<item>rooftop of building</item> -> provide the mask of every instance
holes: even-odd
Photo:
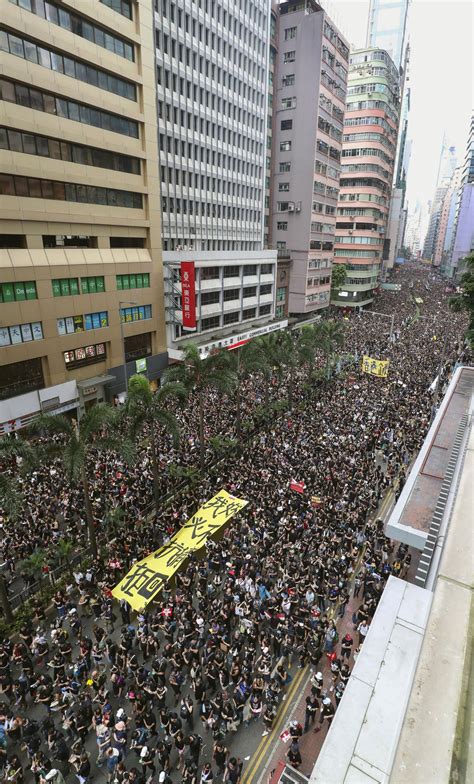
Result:
[[[471,397],[474,392],[474,368],[462,367],[456,371],[443,399],[425,440],[387,525],[387,536],[420,549],[424,549],[445,479],[450,476],[450,466],[455,458],[459,447],[459,429],[464,430],[467,422]]]
[[[390,577],[345,692],[310,779],[315,784],[371,784],[375,782],[397,784],[433,784],[474,780],[472,705],[473,622],[472,579],[473,547],[472,527],[474,456],[474,368],[460,366],[455,373],[412,471],[415,483],[420,475],[420,464],[426,467],[431,458],[433,470],[440,472],[444,465],[444,479],[450,481],[447,496],[443,497],[438,484],[424,487],[426,503],[443,501],[439,530],[423,583],[415,585]],[[413,483],[403,508],[409,511],[410,499],[418,505]]]

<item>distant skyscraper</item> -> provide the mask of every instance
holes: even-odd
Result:
[[[423,246],[423,259],[428,260],[432,260],[434,255],[438,236],[442,206],[447,190],[447,186],[439,186],[436,190],[434,198],[432,203],[428,227]]]
[[[404,65],[406,47],[408,42],[407,27],[407,19],[409,0],[371,0],[370,4],[366,47],[381,47],[389,53],[398,70]]]
[[[441,265],[442,272],[446,269],[447,262],[450,258],[450,251],[453,240],[453,234],[455,222],[456,208],[459,188],[461,183],[462,171],[461,167],[457,167],[452,175],[450,183],[443,202],[440,220],[440,230],[438,236],[437,245],[433,262],[435,266]]]
[[[437,187],[448,187],[457,164],[457,160],[456,147],[450,143],[445,134],[444,134],[438,169]]]
[[[460,180],[460,186],[457,190],[455,213],[451,247],[446,259],[445,272],[448,277],[456,277],[462,274],[464,266],[462,261],[474,247],[474,111],[471,116],[467,145]]]
[[[401,104],[400,109],[400,116],[391,199],[389,220],[387,229],[386,246],[384,250],[384,262],[383,277],[392,268],[400,246],[404,231],[404,207],[408,162],[407,140],[410,104],[410,91],[408,70],[410,49],[408,43],[407,19],[410,0],[371,0],[368,20],[367,47],[381,47],[387,51],[396,67],[399,75]]]
[[[470,125],[468,140],[462,173],[462,183],[470,183],[474,182],[474,109],[471,114]]]
[[[457,159],[455,146],[452,146],[444,133],[438,168],[437,183],[435,194],[431,208],[430,218],[423,248],[423,258],[427,260],[431,260],[439,265],[441,261],[441,255],[444,242],[444,231],[441,245],[438,241],[440,229],[442,225],[441,217],[442,217],[443,208],[451,180],[456,167]],[[438,246],[439,252],[435,253]]]

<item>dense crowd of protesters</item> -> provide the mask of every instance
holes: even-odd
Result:
[[[464,317],[449,312],[444,284],[418,268],[401,271],[402,293],[385,292],[377,299],[377,311],[396,314],[393,340],[388,340],[388,322],[368,313],[345,320],[345,351],[358,357],[357,365],[308,397],[306,368],[294,373],[294,407],[252,438],[251,444],[179,496],[156,520],[144,514],[151,498],[150,448],[144,445],[136,466],[128,467],[109,455],[98,454],[90,472],[95,515],[102,521],[106,510],[120,505],[126,515],[111,542],[89,569],[79,569],[53,597],[54,622],[46,618],[42,607],[13,640],[2,640],[0,657],[0,778],[19,784],[33,776],[36,783],[62,784],[72,774],[83,784],[101,769],[110,784],[181,781],[190,783],[240,780],[242,763],[232,749],[250,724],[264,736],[271,732],[295,667],[312,669],[311,693],[306,699],[304,727],[293,721],[287,759],[297,768],[301,763],[300,734],[331,723],[389,574],[405,577],[412,555],[386,538],[376,511],[388,488],[399,494],[411,461],[427,433],[433,406],[432,384],[444,355],[443,383],[457,362],[469,359],[463,346]],[[110,591],[133,561],[161,545],[206,500],[222,488],[249,501],[247,508],[228,524],[222,537],[188,562],[175,579],[143,613],[133,617],[127,604],[113,602]],[[80,492],[70,488],[58,462],[37,469],[28,477],[27,508],[17,525],[4,524],[1,548],[8,576],[14,581],[24,558],[39,548],[53,554],[57,540],[65,537],[81,545],[87,537]],[[172,487],[165,467],[175,461],[187,466],[198,462],[197,405],[176,412],[182,426],[181,446],[173,449],[167,436],[160,436],[157,445],[164,474],[164,492]],[[232,435],[235,420],[234,401],[209,392],[206,436],[219,432]],[[391,361],[387,379],[375,378],[359,372],[361,354]],[[256,373],[245,382],[245,416],[264,398],[263,380]],[[337,625],[352,595],[361,601],[352,618],[355,633],[339,638]],[[305,482],[303,495],[290,490],[291,479]],[[285,398],[285,377],[275,385],[274,394]],[[325,656],[330,662],[330,676],[320,674]],[[415,309],[413,296],[424,299],[420,314]],[[15,464],[3,467],[14,474]],[[91,755],[91,737],[97,750]]]

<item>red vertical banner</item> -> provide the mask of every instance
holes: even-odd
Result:
[[[182,261],[181,266],[182,311],[183,330],[192,331],[196,331],[196,304],[195,281],[195,264],[191,261]]]

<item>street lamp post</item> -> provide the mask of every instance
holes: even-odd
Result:
[[[128,397],[128,379],[126,363],[125,344],[124,330],[123,326],[122,313],[122,306],[129,305],[135,306],[139,304],[134,301],[119,301],[119,317],[121,333],[121,337],[123,357],[124,376],[125,388],[125,396]]]
[[[390,319],[390,339],[391,341],[392,337],[394,329],[394,324],[395,314],[386,314],[378,312],[366,310],[363,310],[362,313],[365,314],[370,314],[375,316],[379,316]]]

